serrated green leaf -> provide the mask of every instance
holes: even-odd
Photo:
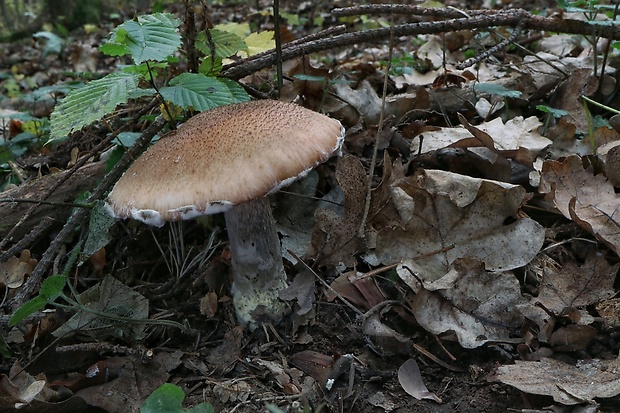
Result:
[[[184,109],[193,109],[199,111],[204,111],[219,106],[234,103],[235,99],[226,84],[213,77],[208,77],[201,74],[191,73],[183,73],[170,81],[170,86],[161,88],[160,92],[164,99]]]
[[[492,94],[504,97],[519,98],[522,94],[520,91],[507,89],[507,88],[501,85],[494,84],[490,83],[476,83],[474,86],[474,90],[484,93]]]
[[[109,40],[99,47],[99,50],[103,53],[110,56],[122,56],[130,52],[126,44],[127,38],[127,32],[122,26],[118,26],[112,33]]]
[[[136,65],[148,60],[159,61],[164,61],[177,50],[181,43],[181,38],[178,32],[180,21],[167,13],[156,13],[137,17],[137,21],[127,21],[115,29],[111,36],[110,40],[99,48],[103,53],[114,55],[123,55],[129,53]]]
[[[56,107],[51,116],[51,126],[50,141],[64,137],[75,131],[100,119],[107,114],[112,113],[119,104],[128,102],[129,93],[137,89],[140,76],[136,74],[130,74],[121,72],[111,74],[97,80],[90,82],[85,86],[70,92]]]
[[[48,277],[44,280],[39,291],[39,296],[46,300],[50,302],[54,301],[61,293],[65,285],[66,281],[66,277],[63,275],[56,275]]]
[[[207,76],[214,76],[218,75],[221,71],[223,64],[222,58],[210,56],[206,56],[201,62],[199,68],[199,73],[203,74]]]
[[[241,51],[247,52],[248,48],[244,40],[236,34],[226,31],[215,29],[211,29],[210,32],[212,42],[215,49],[215,56],[221,58],[227,58]],[[205,32],[200,32],[197,38],[196,43],[196,48],[206,55],[212,55],[211,45]]]
[[[237,82],[231,79],[223,78],[218,80],[226,85],[233,96],[235,103],[246,102],[250,100],[251,98],[242,86]]]

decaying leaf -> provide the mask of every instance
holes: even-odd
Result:
[[[438,403],[442,403],[442,400],[434,393],[428,390],[423,381],[417,362],[413,359],[409,359],[401,365],[398,371],[398,379],[400,384],[405,391],[406,392],[418,400],[428,399],[433,400]]]
[[[416,320],[427,330],[436,335],[451,331],[455,333],[460,344],[466,348],[478,347],[489,341],[509,340],[511,333],[521,325],[522,317],[514,308],[525,301],[521,294],[519,282],[511,272],[493,273],[485,271],[482,263],[474,259],[464,258],[454,261],[452,268],[443,278],[433,282],[424,282],[424,286],[420,287],[404,268],[405,264],[398,271],[404,281],[417,291],[411,303]]]
[[[34,269],[37,263],[37,260],[31,258],[30,251],[26,249],[21,252],[19,259],[17,256],[10,257],[7,261],[0,263],[0,286],[5,285],[9,288],[18,288],[23,284],[25,277],[29,275]]]
[[[485,133],[493,140],[496,151],[513,151],[521,148],[529,150],[533,159],[545,148],[553,142],[539,134],[537,130],[541,125],[540,121],[535,117],[524,118],[520,117],[515,117],[504,124],[500,117],[477,125],[474,128]],[[440,149],[457,144],[461,147],[481,146],[480,143],[473,142],[472,134],[465,127],[441,128],[435,131],[425,132],[422,148],[422,153]],[[420,137],[415,137],[411,144],[412,151],[417,151],[420,145]]]
[[[552,396],[555,401],[567,405],[572,405],[587,402],[591,402],[596,398],[609,398],[620,394],[620,360],[616,358],[612,360],[579,360],[575,366],[553,359],[545,358],[538,362],[526,362],[517,360],[514,365],[500,366],[497,371],[496,379],[527,393]]]
[[[112,275],[107,275],[100,283],[90,288],[83,293],[79,295],[79,302],[97,313],[81,309],[59,328],[52,333],[59,337],[78,330],[95,330],[99,338],[110,335],[128,340],[138,340],[144,337],[146,324],[142,323],[136,323],[120,322],[113,319],[114,316],[130,319],[143,320],[148,318],[148,300],[139,293],[117,280]],[[103,313],[111,317],[105,317],[98,315]]]
[[[543,179],[550,183],[551,189],[546,198],[555,205],[565,217],[572,220],[581,227],[595,235],[598,240],[604,243],[616,253],[620,253],[620,194],[615,193],[613,187],[602,174],[594,176],[590,171],[583,169],[581,159],[577,156],[569,156],[563,162],[553,161],[546,161],[543,166]]]
[[[565,262],[563,266],[546,264],[543,269],[543,281],[540,287],[539,293],[535,300],[541,303],[549,310],[559,314],[565,307],[585,307],[613,297],[616,293],[613,286],[618,269],[620,264],[610,265],[602,255],[590,254],[582,265],[569,261]]]
[[[354,263],[354,254],[360,249],[357,235],[364,209],[366,186],[366,173],[359,159],[350,155],[346,155],[339,161],[336,173],[336,177],[345,194],[344,217],[329,209],[318,209],[315,214],[316,224],[312,237],[312,244],[315,250],[321,254],[321,262],[326,265],[343,263],[348,267],[352,267]]]
[[[391,218],[391,226],[377,227],[376,248],[364,257],[371,265],[390,264],[408,259],[416,261],[417,275],[426,280],[437,280],[446,274],[452,262],[460,257],[471,257],[483,261],[487,270],[502,271],[521,267],[533,259],[541,248],[544,240],[544,228],[532,219],[524,218],[507,223],[506,219],[515,215],[525,196],[525,190],[520,186],[494,181],[479,179],[437,170],[420,170],[410,177],[399,176],[395,166],[391,187],[391,199],[387,201],[392,208],[385,207],[383,211],[396,211]]]

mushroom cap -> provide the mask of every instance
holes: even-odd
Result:
[[[132,217],[151,225],[161,226],[167,221],[173,221],[226,211],[233,206],[262,197],[305,175],[314,167],[330,158],[335,151],[339,152],[344,138],[344,129],[338,121],[295,104],[270,100],[261,100],[219,107],[201,113],[191,118],[176,130],[164,136],[135,161],[118,181],[106,200],[106,208],[112,216],[119,218]]]

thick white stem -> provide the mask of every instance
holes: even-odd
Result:
[[[280,322],[286,310],[285,304],[279,300],[278,295],[281,290],[287,287],[287,281],[280,250],[280,244],[277,234],[268,199],[265,197],[236,206],[225,213],[227,229],[230,245],[233,276],[232,297],[238,319],[241,324],[252,330],[263,321]]]

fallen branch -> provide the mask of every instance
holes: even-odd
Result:
[[[407,36],[425,34],[435,34],[462,30],[481,29],[496,26],[504,26],[515,27],[519,25],[525,30],[536,30],[585,35],[590,35],[596,31],[597,36],[614,40],[620,40],[620,29],[614,25],[604,26],[594,26],[586,21],[566,19],[547,18],[533,15],[521,8],[507,11],[489,12],[467,11],[469,17],[453,18],[449,20],[400,24],[394,26],[394,36]],[[391,27],[352,32],[314,40],[283,49],[282,54],[282,60],[288,60],[312,53],[353,45],[359,43],[374,42],[389,39]],[[261,57],[248,59],[224,67],[221,75],[233,79],[239,79],[275,64],[275,50]],[[457,12],[463,17],[462,12],[450,9],[450,13]]]
[[[44,275],[47,271],[61,247],[69,237],[73,235],[76,228],[85,221],[88,216],[89,209],[85,208],[80,208],[75,211],[66,222],[62,229],[50,244],[40,259],[27,282],[23,286],[23,288],[8,302],[8,307],[11,312],[20,307],[39,285]],[[96,187],[88,198],[84,203],[91,203],[101,199],[108,190],[118,179],[128,166],[130,162],[138,156],[144,148],[166,123],[162,117],[158,117],[141,135],[135,143],[124,155],[111,171],[104,177],[100,184]]]

